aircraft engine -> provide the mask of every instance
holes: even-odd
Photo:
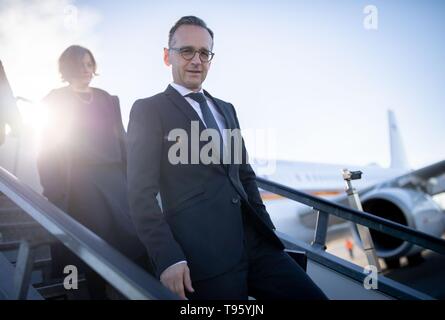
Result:
[[[388,188],[382,188],[371,191],[360,197],[364,211],[386,219],[391,220],[417,230],[440,238],[445,229],[443,214],[442,210],[434,200],[426,193],[412,189]],[[413,257],[420,254],[423,248],[393,237],[389,235],[370,229],[376,252],[379,257],[384,258],[386,262],[397,261],[401,257]],[[358,236],[357,227],[353,228],[354,237],[359,244],[360,242]]]

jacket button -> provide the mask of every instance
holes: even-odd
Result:
[[[239,198],[232,198],[232,202],[233,204],[237,204],[239,202]]]

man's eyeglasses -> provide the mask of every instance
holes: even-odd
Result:
[[[201,62],[208,62],[212,60],[214,56],[214,53],[210,51],[202,49],[200,50],[195,50],[194,48],[190,47],[184,47],[182,48],[169,48],[169,50],[172,50],[178,52],[185,60],[190,61],[194,58],[196,53],[197,53],[198,51]]]

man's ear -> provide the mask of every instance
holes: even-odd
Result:
[[[169,60],[170,60],[169,57],[169,50],[166,48],[164,48],[164,57],[163,57],[165,65],[168,66],[172,65],[171,64]]]

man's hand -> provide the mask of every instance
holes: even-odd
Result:
[[[189,268],[188,269],[187,263],[179,263],[171,266],[164,270],[160,276],[161,283],[172,291],[179,295],[182,299],[187,299],[185,295],[184,287],[190,292],[194,292],[194,289],[192,288]]]

